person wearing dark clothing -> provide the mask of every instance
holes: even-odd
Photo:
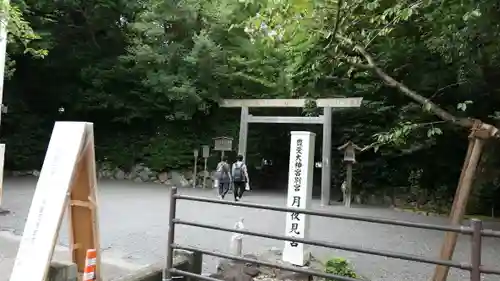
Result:
[[[234,187],[234,197],[235,201],[239,201],[241,198],[245,190],[249,190],[249,181],[248,170],[246,165],[243,161],[243,156],[238,154],[237,158],[237,162],[235,162],[232,166],[232,173],[231,171],[233,185]]]
[[[218,195],[220,199],[224,199],[225,196],[229,190],[232,181],[230,169],[230,165],[227,162],[227,156],[224,156],[222,160],[218,163],[216,171],[216,178],[218,182]]]

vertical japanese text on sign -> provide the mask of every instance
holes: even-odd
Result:
[[[294,168],[294,192],[300,192],[303,180],[302,177],[302,170],[303,162],[302,158],[303,154],[303,140],[299,138],[296,141],[296,154]],[[292,223],[291,224],[291,228],[289,231],[290,234],[295,235],[300,235],[299,227],[300,217],[299,213],[294,212],[290,214]],[[301,196],[293,196],[293,200],[291,206],[293,207],[300,208],[300,204]],[[291,247],[297,247],[299,243],[295,242],[290,242]]]
[[[297,139],[296,146],[296,151],[295,168],[294,172],[295,174],[294,183],[294,187],[295,191],[299,192],[302,184],[302,159],[303,147],[303,143],[302,139]]]
[[[312,192],[313,176],[313,166],[315,150],[314,144],[315,140],[315,133],[304,131],[291,131],[289,169],[287,201],[287,207],[291,209],[286,213],[285,235],[291,239],[299,239],[295,242],[285,239],[283,251],[283,261],[288,262],[294,265],[303,266],[308,262],[309,258],[308,253],[308,246],[300,242],[300,239],[308,239],[309,233],[309,216],[301,212],[304,210],[310,208]]]

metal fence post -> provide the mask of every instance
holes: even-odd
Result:
[[[177,189],[175,186],[171,188],[169,204],[168,231],[167,244],[167,248],[165,267],[163,270],[163,274],[162,281],[172,281],[172,274],[170,271],[173,266],[174,253],[172,245],[174,241],[175,231],[175,227],[174,220],[176,213],[176,203],[177,203],[175,195],[177,194]]]
[[[471,219],[470,223],[473,231],[471,238],[471,264],[470,281],[481,281],[481,268],[480,270],[481,265],[482,245],[482,221],[477,219]]]

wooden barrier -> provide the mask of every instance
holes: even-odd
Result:
[[[46,280],[55,245],[56,244],[62,218],[66,210],[69,219],[70,229],[70,247],[73,261],[77,267],[78,273],[83,274],[85,267],[86,253],[88,249],[97,249],[96,270],[96,280],[100,280],[100,258],[99,235],[97,211],[96,176],[93,129],[93,124],[84,122],[56,122],[52,134],[36,188],[11,276],[9,281],[42,281]]]

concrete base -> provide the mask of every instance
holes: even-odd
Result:
[[[188,251],[180,250],[175,250],[174,257],[174,268],[185,271],[197,274],[201,274],[202,268],[202,254],[198,252],[193,253]],[[158,263],[146,267],[136,271],[126,276],[111,280],[112,281],[163,281],[163,273],[164,263]],[[176,281],[197,281],[181,276],[174,276]]]
[[[197,274],[201,274],[202,268],[202,254],[198,252],[194,253],[188,251],[176,250],[174,260],[174,267],[177,269]],[[47,280],[45,281],[78,281],[78,277],[77,268],[75,264],[68,262],[52,261],[50,267]],[[143,268],[125,276],[113,279],[111,281],[162,281],[164,264],[162,263],[157,263]],[[175,280],[184,281],[197,281],[179,275]]]
[[[157,263],[159,264],[155,264],[151,265],[127,275],[116,279],[112,279],[112,281],[162,281],[162,274],[163,264],[161,263]]]
[[[0,281],[9,281],[12,269],[14,265],[20,241],[23,238],[7,231],[0,231]],[[101,272],[102,281],[108,281],[138,270],[147,265],[144,264],[132,263],[126,260],[112,257],[107,253],[102,253]],[[71,266],[71,258],[70,251],[68,248],[61,245],[56,245],[51,263],[53,272],[62,265]],[[2,224],[2,218],[0,215],[0,224]],[[14,209],[12,209],[11,214],[14,214]],[[47,279],[42,281],[47,281]]]
[[[52,261],[49,269],[47,281],[78,281],[78,276],[76,264],[67,262],[59,262]]]

